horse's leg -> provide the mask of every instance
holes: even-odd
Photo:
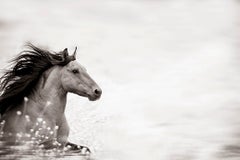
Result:
[[[73,143],[69,142],[67,142],[66,147],[72,151],[75,152],[80,152],[84,154],[90,154],[91,152],[89,148],[85,146],[77,145]]]
[[[63,145],[64,146],[66,145],[68,141],[69,131],[69,126],[66,120],[66,118],[64,114],[62,115],[64,116],[62,116],[60,121],[59,124],[57,124],[59,127],[57,133],[57,141]]]
[[[69,126],[66,120],[66,119],[65,115],[63,115],[61,121],[60,125],[59,123],[59,128],[57,134],[57,141],[62,144],[62,145],[68,149],[68,151],[77,152],[84,154],[88,154],[91,153],[89,148],[84,146],[82,146],[69,142],[68,143],[69,130]]]

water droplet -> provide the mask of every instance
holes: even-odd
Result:
[[[47,101],[46,106],[48,106],[52,104],[50,101]]]
[[[59,128],[59,126],[55,126],[55,130],[58,130]]]
[[[38,136],[39,135],[39,131],[36,131],[35,134],[35,136]]]
[[[30,132],[34,132],[34,129],[30,129]]]
[[[50,131],[51,136],[54,132],[52,131]]]
[[[30,119],[29,115],[25,115],[25,118],[28,123],[30,120]]]
[[[45,139],[49,139],[48,135],[47,137],[46,135]]]
[[[25,137],[29,137],[27,138],[31,137],[31,135],[26,133],[25,136]]]
[[[41,122],[44,124],[46,124],[46,121]]]
[[[43,129],[41,128],[37,129],[40,131]]]
[[[42,144],[38,147],[43,148],[44,148],[44,145]]]
[[[24,97],[24,101],[27,102],[29,99],[26,97]]]
[[[42,122],[43,120],[43,119],[39,117],[40,118],[37,118],[38,123],[39,122]]]
[[[4,120],[2,120],[2,122],[0,124],[3,125],[4,125],[6,121]]]
[[[21,115],[23,113],[21,111],[17,111],[16,113],[17,115]]]
[[[22,137],[22,134],[21,133],[17,133],[16,136],[18,137]]]
[[[47,130],[51,130],[51,128],[49,127],[47,127]]]

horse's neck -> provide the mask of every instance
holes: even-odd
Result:
[[[63,89],[61,84],[60,73],[61,67],[57,66],[55,66],[44,72],[41,77],[33,93],[29,98],[29,105],[34,105],[36,110],[41,113],[44,114],[55,115],[59,115],[59,116],[64,113],[66,104],[66,100],[67,92]]]

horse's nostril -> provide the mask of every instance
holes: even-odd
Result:
[[[96,95],[101,95],[102,92],[101,89],[95,89],[94,92]]]

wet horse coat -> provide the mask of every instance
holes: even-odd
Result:
[[[85,68],[80,65],[76,60],[75,56],[76,50],[72,56],[68,56],[67,48],[61,52],[53,54],[48,51],[41,49],[29,44],[29,50],[22,52],[14,61],[13,67],[4,74],[1,79],[1,85],[2,93],[0,99],[0,105],[2,140],[14,142],[19,141],[33,141],[38,144],[41,144],[45,148],[63,147],[67,145],[72,149],[81,151],[82,146],[79,146],[69,142],[68,143],[69,127],[64,113],[67,99],[67,93],[70,92],[89,98],[89,100],[96,100],[100,98],[102,91],[87,73]],[[90,149],[86,148],[87,152]]]

